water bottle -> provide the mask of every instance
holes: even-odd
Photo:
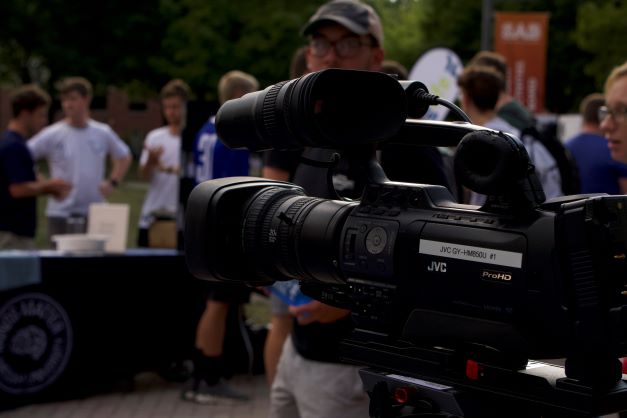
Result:
[[[300,286],[298,280],[291,280],[289,281],[277,281],[270,287],[270,291],[278,297],[285,303],[292,306],[299,306],[308,303],[313,300],[313,299],[306,295],[300,290]]]

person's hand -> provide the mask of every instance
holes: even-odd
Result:
[[[47,180],[44,187],[45,193],[51,195],[58,200],[62,200],[66,198],[71,191],[72,185],[68,182],[63,179],[59,178],[52,178]]]
[[[152,167],[158,167],[160,163],[160,159],[162,155],[164,152],[164,148],[161,146],[151,148],[146,146],[147,147],[145,147],[148,153],[148,157],[147,162],[146,164]]]
[[[335,322],[345,317],[350,314],[349,310],[339,308],[324,304],[315,300],[299,306],[289,306],[289,313],[296,317],[299,324],[306,325],[314,322],[327,323]]]
[[[114,189],[114,187],[110,180],[104,180],[100,183],[99,188],[99,190],[101,194],[104,198],[106,198],[110,196]]]

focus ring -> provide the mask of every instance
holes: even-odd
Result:
[[[279,92],[281,89],[288,81],[284,81],[276,84],[271,87],[266,95],[265,95],[262,106],[262,113],[263,129],[265,133],[264,137],[269,138],[277,138],[279,131],[279,124],[277,120],[276,102],[278,97]]]

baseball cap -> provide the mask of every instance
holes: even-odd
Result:
[[[320,25],[326,22],[331,22],[339,24],[358,35],[372,35],[377,42],[379,46],[383,46],[383,31],[380,18],[371,6],[365,4],[355,0],[334,0],[322,5],[310,19],[301,32],[305,35],[312,34]]]

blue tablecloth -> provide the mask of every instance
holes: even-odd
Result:
[[[8,251],[0,251],[0,291],[8,290],[19,287],[41,283],[41,274],[40,257],[38,251],[30,251],[10,250]]]

